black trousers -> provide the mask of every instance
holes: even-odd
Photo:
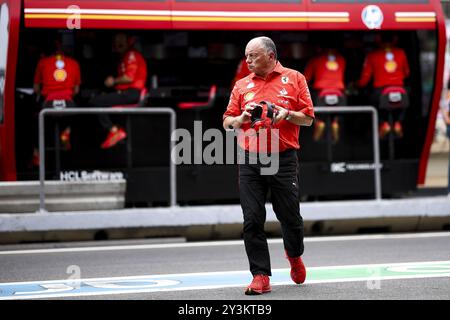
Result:
[[[273,209],[281,225],[284,247],[290,257],[302,256],[304,250],[303,237],[304,239],[303,220],[300,214],[298,170],[298,159],[296,150],[292,149],[279,153],[279,171],[273,175],[261,175],[261,163],[249,164],[248,158],[252,156],[247,153],[245,164],[239,164],[239,184],[240,200],[244,218],[243,231],[244,243],[250,266],[250,270],[253,275],[262,274],[271,275],[271,268],[269,251],[264,226],[266,219],[265,205],[270,188]]]
[[[118,92],[114,92],[102,94],[96,96],[89,101],[89,107],[99,108],[112,107],[110,106],[118,105],[133,104],[139,101],[140,94],[140,90],[136,89],[130,89]],[[109,115],[107,114],[100,114],[98,117],[101,125],[104,129],[109,130],[114,125]]]
[[[45,137],[52,137],[53,140],[49,140],[46,143],[47,146],[50,145],[51,141],[54,141],[55,129],[57,123],[59,126],[59,132],[61,132],[70,125],[73,120],[73,116],[51,116],[45,118]],[[53,100],[45,101],[45,98],[41,96],[37,102],[38,107],[35,116],[36,120],[32,122],[34,123],[33,132],[35,132],[33,144],[34,148],[38,148],[39,144],[39,127],[38,122],[39,112],[43,109],[54,109]],[[65,108],[74,108],[78,105],[72,100],[65,100]]]

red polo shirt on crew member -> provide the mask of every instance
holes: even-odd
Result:
[[[146,62],[142,55],[137,51],[133,49],[127,51],[121,61],[118,68],[118,77],[121,77],[125,75],[133,81],[127,84],[119,84],[115,85],[115,90],[125,90],[133,88],[136,89],[142,89],[145,87],[147,78],[147,67]]]
[[[80,69],[77,61],[68,57],[60,55],[52,55],[52,56],[41,58],[38,63],[34,78],[34,83],[41,85],[41,95],[47,99],[52,100],[57,100],[61,99],[68,100],[72,99],[74,94],[74,87],[80,85]]]
[[[304,75],[308,82],[313,82],[312,88],[320,90],[323,89],[335,89],[344,90],[344,74],[346,63],[344,58],[340,55],[334,52],[329,52],[314,58],[308,63],[305,69]]]
[[[369,53],[364,63],[360,80],[358,81],[358,85],[362,87],[366,86],[373,76],[373,88],[381,88],[387,86],[404,86],[404,79],[408,77],[410,72],[409,66],[404,50],[399,48],[388,48],[386,49],[379,49]]]
[[[222,119],[231,116],[235,117],[241,115],[246,105],[251,102],[259,103],[262,101],[267,101],[287,109],[294,111],[300,111],[306,115],[314,118],[314,114],[313,105],[305,78],[300,72],[284,67],[277,61],[275,69],[264,79],[252,73],[246,77],[236,82],[231,94],[230,100]],[[279,130],[279,152],[289,149],[300,149],[299,138],[300,126],[294,124],[286,120],[282,120],[272,127]],[[258,139],[258,135],[250,135],[243,139],[238,139],[241,148],[251,152],[265,151],[272,152],[270,149],[270,138],[266,146],[258,146],[252,139]],[[250,129],[251,123],[246,123],[241,126],[244,134]]]

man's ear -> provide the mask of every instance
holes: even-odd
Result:
[[[272,60],[276,60],[275,57],[275,53],[274,52],[270,52],[269,55]]]

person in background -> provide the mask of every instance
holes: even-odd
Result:
[[[114,49],[120,56],[120,63],[119,63],[116,76],[111,75],[106,78],[104,82],[105,87],[113,89],[113,92],[98,95],[92,98],[89,102],[89,107],[100,108],[110,107],[116,105],[120,105],[133,104],[138,102],[141,94],[141,90],[145,88],[147,80],[147,65],[145,60],[141,53],[134,48],[134,38],[123,33],[119,33],[115,36],[113,44]],[[102,149],[111,148],[128,136],[125,130],[112,122],[109,116],[102,113],[99,117],[100,124],[108,133],[106,138],[101,145]]]
[[[35,71],[33,88],[35,93],[38,98],[38,103],[42,108],[63,107],[75,107],[74,97],[79,91],[81,82],[80,67],[78,62],[73,58],[66,55],[60,39],[54,40],[54,49],[50,55],[42,57],[39,61]],[[70,126],[66,126],[60,136],[63,149],[68,150],[71,148],[70,141]],[[38,165],[39,154],[36,146],[33,152],[33,165]]]
[[[329,93],[334,95],[337,100],[335,105],[346,105],[344,78],[346,63],[345,59],[333,46],[329,46],[320,50],[319,54],[311,59],[305,67],[304,75],[309,85],[313,89],[311,92],[313,99],[314,106],[327,106],[324,97]],[[314,128],[313,137],[314,141],[318,141],[323,135],[326,126],[324,121],[316,118],[314,124]],[[331,122],[332,137],[334,142],[338,142],[340,129],[339,119],[336,115]]]
[[[367,86],[370,80],[373,80],[373,89],[371,101],[376,108],[378,108],[381,94],[384,88],[391,86],[395,86],[404,87],[405,78],[409,78],[410,70],[405,51],[401,48],[396,47],[397,37],[390,33],[380,34],[376,41],[379,43],[379,48],[368,54],[365,60],[360,78],[356,84],[359,88]],[[379,132],[380,138],[384,138],[392,129],[388,121],[388,111],[379,109],[381,122]],[[393,130],[398,137],[403,137],[403,128],[402,124],[405,114],[405,108],[399,109],[395,113],[394,126]]]

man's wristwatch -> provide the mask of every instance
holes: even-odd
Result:
[[[291,113],[289,109],[288,108],[288,113],[285,119],[286,120],[290,120],[292,116],[291,117]]]

